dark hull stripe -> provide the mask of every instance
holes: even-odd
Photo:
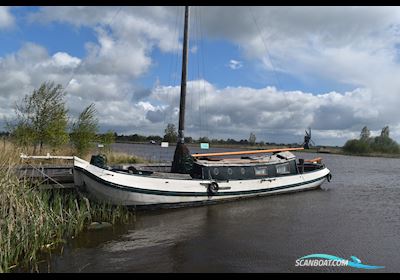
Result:
[[[164,191],[145,189],[124,186],[124,185],[117,184],[104,180],[84,169],[76,166],[73,168],[83,173],[87,176],[101,184],[118,190],[146,194],[154,195],[171,196],[211,196],[207,191],[203,192],[184,192]],[[292,188],[297,187],[319,181],[327,176],[327,175],[315,179],[294,184],[277,187],[243,191],[219,192],[212,194],[214,196],[225,196],[244,195],[261,193],[265,193],[279,190]]]
[[[206,199],[193,201],[184,202],[166,203],[144,204],[131,204],[125,205],[133,208],[136,210],[145,210],[168,209],[172,209],[177,208],[201,206],[218,204],[222,203],[226,203],[258,197],[278,195],[283,195],[278,192],[274,193],[270,193],[266,192],[268,193],[263,193],[257,194],[253,196],[236,196],[228,198],[224,198],[216,200],[211,199],[205,200]],[[287,194],[291,193],[302,192],[316,189],[320,186],[316,186],[314,187],[305,189],[297,190],[287,190],[282,194]]]

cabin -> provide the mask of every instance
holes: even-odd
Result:
[[[211,158],[199,158],[194,160],[191,174],[192,178],[198,179],[221,180],[236,180],[259,179],[276,177],[299,174],[305,170],[303,165],[307,165],[307,171],[311,171],[316,168],[309,168],[309,164],[303,163],[301,167],[296,161],[296,157],[291,152],[285,151],[266,156],[259,156],[235,158],[225,158],[221,159]]]

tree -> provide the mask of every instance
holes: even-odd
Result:
[[[374,151],[378,152],[387,153],[399,153],[400,149],[396,141],[395,141],[389,137],[389,128],[390,127],[386,126],[382,129],[380,136],[375,137],[372,143],[371,142],[371,147]]]
[[[381,133],[381,137],[389,137],[389,128],[390,127],[386,126],[382,129]]]
[[[202,138],[201,136],[198,140],[199,143],[209,143],[210,141],[208,137],[204,136]]]
[[[376,137],[369,137],[370,133],[367,127],[365,127],[361,130],[360,140],[355,139],[347,141],[343,148],[346,152],[360,154],[366,154],[370,152],[386,153],[390,153],[392,154],[400,152],[400,148],[396,141],[395,141],[389,137],[389,127],[387,126],[382,129],[381,135]]]
[[[34,135],[33,137],[34,133],[31,127],[25,123],[21,122],[18,123],[18,124],[10,128],[12,140],[13,138],[14,140],[18,146],[23,147],[27,147],[33,144]]]
[[[370,130],[366,127],[368,126],[364,126],[361,132],[360,136],[360,140],[365,141],[367,141],[370,137]]]
[[[172,143],[176,143],[177,142],[178,134],[176,130],[175,124],[169,123],[166,128],[164,132],[165,132],[165,134],[163,138],[163,142],[164,141]]]
[[[251,146],[255,145],[256,141],[256,135],[252,132],[251,131],[249,138],[249,141],[250,145],[253,145]]]
[[[35,89],[31,95],[26,95],[21,103],[17,104],[15,108],[16,115],[16,123],[11,126],[11,133],[16,139],[18,144],[28,145],[30,144],[34,146],[34,155],[36,152],[36,147],[39,146],[41,153],[43,145],[47,144],[54,148],[67,143],[68,139],[67,127],[68,123],[67,111],[64,100],[65,93],[64,93],[61,85],[56,85],[52,82],[45,82],[37,89]]]
[[[104,146],[105,150],[109,152],[111,149],[111,144],[115,142],[115,137],[116,133],[113,131],[109,130],[109,131],[102,135],[101,134],[100,141]]]
[[[185,136],[185,143],[193,143],[193,138],[191,136],[187,136],[186,138]]]
[[[98,121],[96,117],[96,111],[95,106],[92,102],[92,104],[85,108],[79,116],[78,120],[72,124],[71,135],[71,141],[73,145],[77,151],[79,156],[85,155],[89,151],[93,144],[97,141]]]
[[[371,151],[368,143],[367,142],[355,139],[351,139],[353,140],[348,140],[343,147],[343,150],[349,153],[360,154],[365,154]]]

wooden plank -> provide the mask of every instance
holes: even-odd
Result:
[[[43,181],[43,183],[56,184],[73,183],[73,167],[71,166],[20,166],[14,168],[14,172],[18,178],[23,179],[30,181]]]
[[[321,157],[319,157],[312,159],[304,160],[304,162],[312,163],[316,162],[319,163],[323,160],[322,159]]]
[[[282,149],[276,148],[278,149],[260,150],[238,151],[234,152],[224,152],[216,153],[196,154],[192,154],[192,157],[208,157],[217,156],[236,155],[244,155],[251,154],[268,153],[272,153],[286,151],[291,151],[302,150],[305,148],[280,148]]]
[[[23,159],[61,159],[68,160],[72,160],[75,158],[72,156],[53,156],[48,153],[47,154],[46,156],[29,156],[21,153],[20,158]]]

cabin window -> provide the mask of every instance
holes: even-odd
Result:
[[[214,171],[214,175],[218,175],[219,173],[219,169],[218,168],[214,168],[213,173]]]
[[[232,175],[233,173],[232,169],[230,168],[229,167],[227,171],[229,175]]]
[[[246,169],[242,167],[240,170],[242,175],[245,175],[246,171]]]
[[[276,168],[277,174],[290,174],[290,170],[289,163],[285,163],[285,164],[276,165]]]
[[[255,167],[255,175],[258,176],[264,176],[268,175],[268,170],[266,166],[262,167]]]

